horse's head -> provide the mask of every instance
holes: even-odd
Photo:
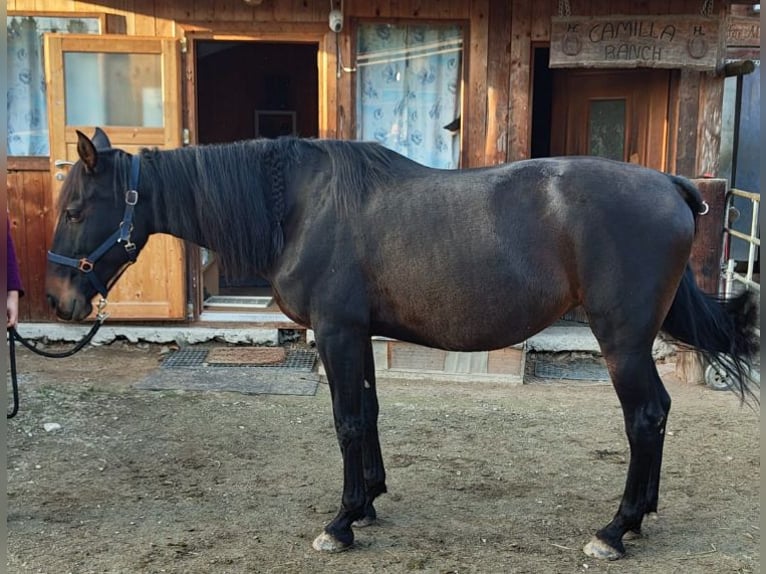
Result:
[[[67,320],[83,320],[92,312],[91,299],[98,293],[105,299],[109,289],[128,265],[132,263],[148,238],[148,227],[141,217],[138,200],[138,158],[112,147],[105,133],[97,127],[92,140],[78,131],[77,151],[80,159],[71,168],[63,185],[58,205],[59,214],[48,259],[46,278],[47,299],[60,318]]]

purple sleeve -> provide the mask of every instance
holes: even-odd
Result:
[[[19,291],[19,295],[23,295],[23,290],[19,268],[10,228],[10,221],[7,219],[7,290],[10,291],[14,290]]]

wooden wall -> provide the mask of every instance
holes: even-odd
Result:
[[[46,159],[17,162],[9,162],[9,169],[7,177],[7,192],[9,216],[12,234],[18,258],[25,295],[21,300],[19,313],[21,321],[40,320],[52,320],[54,316],[48,309],[44,290],[45,268],[53,223],[53,211],[50,205],[50,180]]]
[[[467,167],[487,165],[528,158],[531,150],[532,55],[534,47],[550,41],[550,17],[558,14],[558,0],[344,0],[345,26],[338,39],[344,64],[353,64],[353,22],[360,19],[410,20],[461,22],[466,30],[463,129],[463,165]],[[327,23],[328,0],[265,0],[255,7],[240,0],[6,0],[9,12],[107,13],[108,32],[153,36],[181,36],[188,25],[200,22],[213,29],[216,23],[269,23],[282,31],[301,23]],[[50,320],[43,300],[45,256],[53,224],[47,162],[11,162],[9,166],[9,204],[14,235],[22,263],[22,273],[29,295],[22,306],[22,320]],[[669,170],[690,176],[717,172],[722,86],[722,78],[714,74],[680,71],[672,85],[669,145],[674,155]],[[702,0],[571,0],[572,14],[581,16],[617,14],[699,14]],[[336,122],[332,135],[349,139],[354,133],[354,76],[345,72],[337,82],[337,90],[326,98]],[[730,8],[726,2],[715,2],[716,16],[723,17]]]

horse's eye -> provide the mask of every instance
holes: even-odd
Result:
[[[79,210],[71,209],[67,209],[65,212],[65,220],[69,223],[76,223],[80,222],[82,218],[82,214]]]

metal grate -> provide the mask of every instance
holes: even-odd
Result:
[[[220,368],[235,367],[245,367],[255,369],[282,369],[312,372],[314,368],[317,356],[316,351],[309,349],[287,349],[286,358],[282,363],[261,365],[257,364],[229,363],[207,363],[206,359],[210,349],[198,349],[190,347],[184,347],[171,354],[162,362],[162,366],[167,368],[202,367]]]
[[[553,354],[536,353],[527,356],[528,365],[527,372],[537,379],[560,380],[603,381],[609,381],[610,377],[603,359],[599,357],[587,357],[557,356]]]
[[[162,362],[162,366],[171,368],[180,367],[193,367],[200,366],[203,364],[208,352],[208,349],[200,349],[189,347],[183,347],[176,351],[169,354]]]

